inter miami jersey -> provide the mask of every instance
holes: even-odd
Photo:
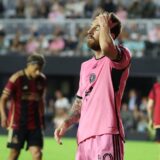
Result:
[[[27,77],[24,71],[20,71],[14,74],[15,78],[16,77],[14,81],[9,80],[5,87],[2,94],[6,94],[10,95],[11,99],[11,105],[9,110],[8,123],[8,127],[11,128],[17,129],[21,128],[32,129],[43,127],[44,110],[43,97],[44,92],[46,85],[46,79],[44,75],[43,74],[39,75],[36,79],[31,79]]]
[[[120,117],[120,111],[121,101],[124,90],[129,73],[130,65],[130,61],[131,59],[129,50],[121,46],[116,46],[122,58],[118,61],[113,61],[109,59],[109,58],[105,56],[99,59],[95,59],[95,57],[83,63],[82,63],[81,67],[79,87],[77,94],[78,97],[83,99],[82,100],[81,115],[79,123],[78,134],[78,143],[79,143],[90,137],[98,135],[109,134],[120,134],[123,139],[124,137],[124,132],[121,118]]]

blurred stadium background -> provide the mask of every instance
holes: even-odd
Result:
[[[136,160],[156,160],[156,152],[154,143],[152,143],[152,139],[149,135],[147,129],[147,117],[146,106],[148,93],[154,83],[158,78],[160,74],[160,19],[160,0],[82,0],[0,0],[0,90],[1,92],[7,80],[12,73],[26,66],[25,61],[26,56],[36,52],[43,54],[47,60],[47,64],[44,71],[48,78],[47,91],[47,104],[45,112],[46,129],[45,134],[46,143],[44,157],[50,155],[46,160],[72,160],[74,156],[76,148],[76,144],[74,140],[70,139],[64,139],[68,146],[60,147],[56,145],[53,139],[47,137],[53,136],[53,132],[56,125],[60,123],[66,116],[76,92],[78,85],[80,65],[83,61],[88,59],[92,54],[85,42],[86,31],[91,21],[91,16],[96,8],[100,7],[110,12],[114,12],[121,18],[123,25],[123,31],[115,43],[122,44],[127,47],[132,51],[132,64],[130,76],[125,91],[123,100],[121,113],[126,133],[126,160],[132,160],[131,156]],[[5,160],[8,151],[5,147],[6,135],[7,133],[4,129],[0,128],[0,154],[0,160]],[[77,126],[75,124],[65,136],[75,138]],[[140,152],[147,157],[142,158]]]

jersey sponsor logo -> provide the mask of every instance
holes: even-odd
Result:
[[[89,77],[90,84],[91,83],[93,83],[95,81],[96,77],[95,73],[91,73]]]
[[[24,90],[28,90],[28,86],[26,85],[24,85],[22,89]]]
[[[38,101],[42,98],[41,97],[38,93],[26,92],[27,93],[23,93],[21,97],[22,100],[31,100]]]

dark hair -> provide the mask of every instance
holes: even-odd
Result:
[[[27,64],[37,64],[41,67],[43,67],[44,66],[46,62],[44,56],[40,54],[36,53],[35,53],[31,55],[27,58]]]
[[[122,27],[121,22],[119,19],[114,13],[111,12],[109,13],[112,21],[114,24],[116,22],[117,23],[114,27],[110,29],[111,33],[113,33],[115,35],[114,39],[116,39],[119,35],[121,32]],[[101,14],[106,13],[104,12],[108,12],[101,8],[97,8],[99,9],[95,10],[95,12],[94,12],[92,17],[93,19],[93,20],[98,16]]]
[[[115,36],[114,39],[116,39],[119,35],[121,33],[122,27],[121,22],[117,16],[113,13],[110,13],[111,19],[113,23],[117,23],[114,27],[109,30],[111,30],[111,34],[112,32]]]

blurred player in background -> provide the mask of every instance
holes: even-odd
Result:
[[[68,117],[55,131],[55,138],[58,143],[62,145],[61,138],[69,127],[74,123],[79,122],[79,126],[77,136],[78,148],[76,156],[76,160],[104,160],[106,159],[123,160],[123,154],[124,132],[122,122],[120,117],[120,113],[121,101],[124,90],[128,76],[129,72],[130,64],[130,55],[129,50],[122,46],[116,45],[114,41],[121,32],[121,23],[114,13],[109,13],[102,11],[97,12],[93,19],[92,24],[88,32],[87,41],[88,45],[95,53],[94,57],[87,61],[82,63],[81,67],[79,87],[75,101],[72,107],[71,113]]]
[[[159,77],[158,80],[153,86],[149,93],[147,107],[148,116],[149,124],[149,131],[153,133],[149,133],[151,134],[154,133],[154,129],[155,131],[155,135],[154,135],[155,137],[154,138],[156,142],[160,143],[160,84],[159,79],[160,81]],[[160,160],[160,144],[159,146],[159,160]]]
[[[1,126],[8,129],[9,133],[8,136],[8,140],[7,147],[10,148],[10,152],[8,160],[18,160],[19,155],[21,150],[24,146],[25,140],[27,143],[27,149],[31,152],[33,160],[42,160],[42,152],[41,152],[43,145],[43,137],[42,133],[44,126],[44,100],[46,84],[46,79],[45,75],[41,72],[45,63],[45,60],[43,56],[39,54],[34,54],[29,56],[27,60],[27,64],[26,68],[15,73],[10,77],[4,89],[0,100],[1,122]],[[10,98],[11,100],[11,105],[9,111],[8,117],[7,118],[6,109],[7,103]]]

